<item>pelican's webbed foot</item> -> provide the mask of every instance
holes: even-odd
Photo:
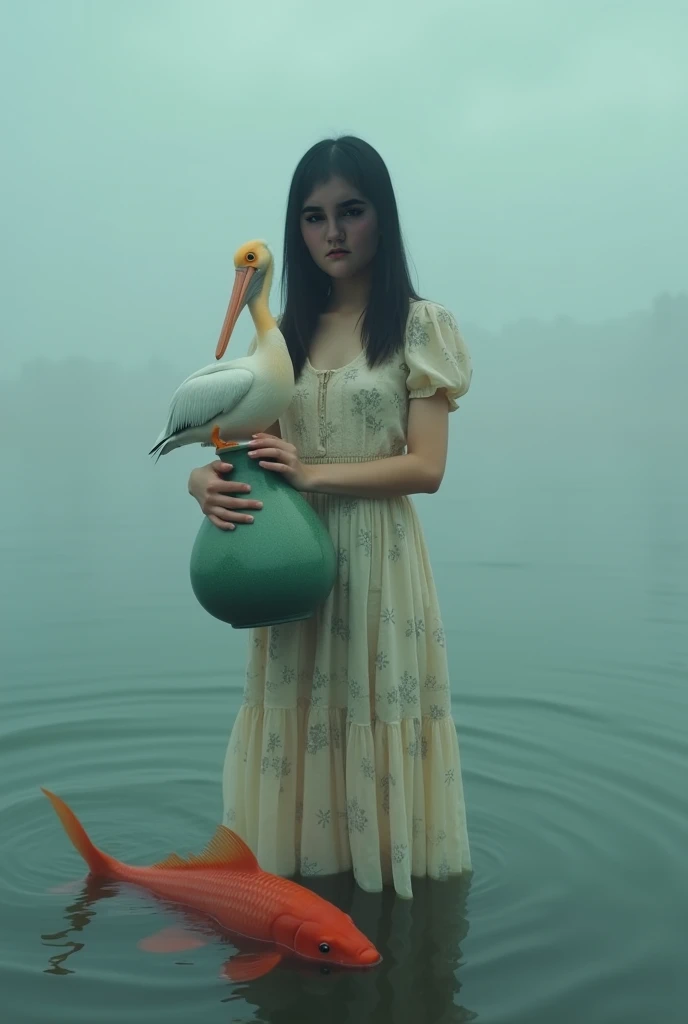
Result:
[[[223,441],[220,437],[219,427],[215,426],[212,431],[211,440],[217,450],[233,447],[238,445],[238,442],[232,441]]]

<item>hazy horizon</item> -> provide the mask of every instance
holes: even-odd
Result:
[[[323,1023],[467,1024],[683,1024],[688,997],[684,964],[688,830],[683,779],[688,753],[688,402],[688,4],[683,0],[425,0],[423,4],[354,0],[334,7],[319,0],[0,0],[0,238],[0,472],[7,497],[1,504],[0,825],[4,863],[0,878],[0,1001],[12,1022],[94,1020],[130,1024]],[[451,417],[446,470],[439,493],[412,495],[430,561],[408,568],[415,595],[432,573],[440,603],[474,871],[467,886],[414,879],[413,901],[364,891],[349,874],[329,878],[303,857],[304,882],[346,911],[383,954],[375,971],[320,973],[284,965],[236,985],[219,976],[232,936],[209,934],[187,952],[148,957],[141,940],[183,920],[171,908],[109,884],[66,886],[84,870],[39,787],[67,798],[100,848],[135,865],[204,847],[223,811],[222,778],[228,735],[245,696],[247,635],[208,615],[193,594],[188,564],[204,513],[188,492],[189,470],[214,460],[214,449],[187,445],[156,461],[149,456],[181,379],[212,361],[234,276],[232,254],[248,238],[267,238],[277,262],[270,307],[278,312],[283,220],[290,178],[301,155],[318,139],[346,133],[360,135],[379,150],[391,172],[417,290],[454,313],[473,357],[472,385]],[[378,793],[369,820],[391,842],[386,810],[407,807],[409,838],[435,845],[456,777],[432,723],[428,759],[422,742],[397,778],[384,766],[406,727],[373,744]],[[349,816],[349,780],[370,770],[357,730],[346,746],[334,686],[311,709],[331,725],[332,819]],[[361,514],[375,523],[370,562],[389,577],[385,535],[400,506],[365,510],[347,498],[332,536],[338,546]],[[267,723],[260,771],[273,771],[275,749],[299,787],[302,753],[288,761]],[[225,358],[244,355],[254,326],[244,310]],[[368,602],[369,654],[387,643],[377,624]],[[293,735],[312,735],[306,707]],[[406,634],[431,633],[426,612]],[[264,813],[279,821],[277,795]],[[268,589],[277,579],[259,558]]]
[[[259,6],[153,1],[95,5],[82,0],[0,5],[0,41],[4,155],[0,176],[3,193],[2,317],[0,331],[0,378],[10,378],[33,356],[87,355],[132,365],[154,357],[201,366],[226,308],[234,250],[250,236],[268,239],[280,272],[283,218],[289,181],[298,157],[318,138],[350,131],[379,148],[393,176],[416,283],[423,294],[450,307],[468,334],[533,319],[602,323],[650,308],[656,296],[686,292],[688,262],[688,73],[682,46],[688,15],[682,0],[628,1],[622,5],[512,0],[428,0],[420,17],[402,18],[391,0],[372,5],[352,0],[344,17],[309,0],[286,6],[269,0]]]

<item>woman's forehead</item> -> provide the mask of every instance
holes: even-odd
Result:
[[[317,184],[304,201],[304,206],[333,207],[355,200],[363,201],[364,197],[359,189],[345,179],[338,176],[333,176],[325,182]]]

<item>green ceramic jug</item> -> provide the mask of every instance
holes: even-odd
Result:
[[[253,524],[238,525],[234,531],[220,529],[204,517],[193,547],[190,562],[191,585],[198,601],[211,615],[238,628],[265,626],[309,618],[329,594],[335,581],[337,561],[332,541],[321,519],[301,494],[278,474],[262,468],[247,455],[248,443],[242,443],[231,448],[218,450],[216,457],[235,466],[232,477],[251,486],[251,498],[263,502],[263,509],[253,511]]]

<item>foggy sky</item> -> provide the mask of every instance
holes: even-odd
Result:
[[[522,317],[570,316],[591,322],[649,306],[658,292],[685,290],[688,264],[688,71],[684,53],[688,24],[685,0],[424,0],[351,0],[336,6],[313,0],[238,2],[223,0],[0,0],[0,103],[1,123],[0,376],[11,376],[28,357],[82,354],[134,364],[160,354],[191,369],[211,360],[231,285],[233,252],[245,239],[265,237],[279,260],[287,188],[295,163],[307,147],[322,136],[353,131],[379,148],[392,173],[420,292],[451,307],[461,323],[494,328]],[[233,350],[242,349],[252,327],[245,314]]]

